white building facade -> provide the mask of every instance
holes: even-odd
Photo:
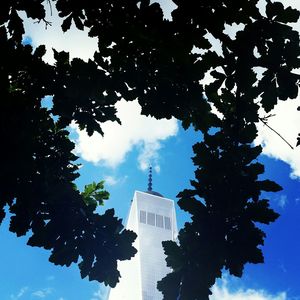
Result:
[[[165,276],[170,270],[166,265],[165,256],[162,245],[162,241],[171,240],[176,240],[177,236],[177,228],[174,201],[164,197],[151,189],[147,192],[142,192],[136,191],[132,200],[128,218],[126,228],[135,231],[138,236],[134,244],[135,247],[138,251],[134,258],[129,261],[125,261],[119,262],[118,267],[121,274],[121,279],[115,288],[110,290],[108,300],[159,300],[163,299],[162,294],[156,288],[157,282]]]

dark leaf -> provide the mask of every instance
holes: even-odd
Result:
[[[70,29],[72,21],[72,15],[69,15],[68,17],[63,20],[62,26],[61,26],[63,31],[65,32]]]

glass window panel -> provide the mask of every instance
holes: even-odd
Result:
[[[155,226],[155,214],[153,213],[148,212],[147,215],[147,224]]]
[[[159,227],[163,228],[163,216],[161,215],[156,215],[156,226]]]
[[[171,219],[170,218],[165,216],[164,218],[165,224],[165,229],[171,230]]]
[[[146,224],[146,211],[141,210],[140,213],[140,222]]]

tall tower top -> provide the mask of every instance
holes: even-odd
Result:
[[[146,192],[146,193],[161,197],[162,197],[164,196],[159,193],[152,190],[152,181],[153,183],[152,176],[152,166],[149,167],[148,183],[148,188]]]
[[[148,191],[152,191],[152,166],[149,167],[148,183]]]

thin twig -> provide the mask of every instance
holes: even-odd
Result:
[[[48,2],[50,9],[50,14],[52,17],[53,14],[51,1],[49,0],[46,1]]]
[[[39,24],[42,20],[45,24],[45,28],[46,30],[48,26],[52,26],[52,23],[48,21],[45,19],[40,19],[40,20],[33,22]]]
[[[260,121],[264,124],[271,130],[279,136],[291,149],[295,149],[294,148],[283,136],[274,129],[268,125],[266,121],[265,122],[265,118],[259,118]]]

